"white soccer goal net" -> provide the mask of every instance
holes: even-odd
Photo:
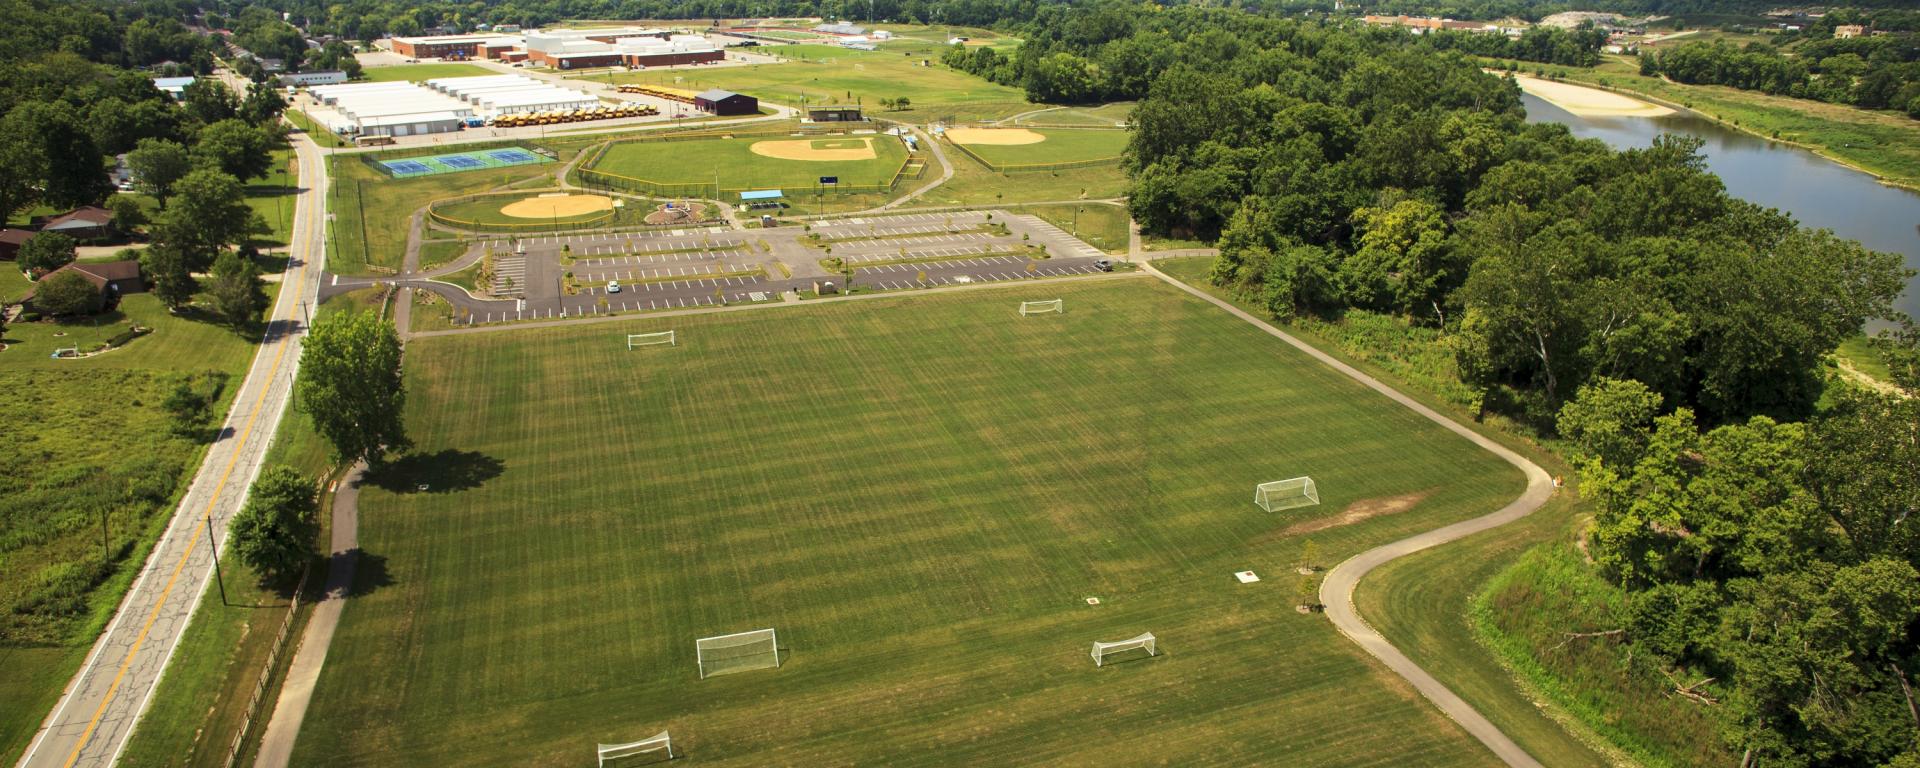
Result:
[[[627,344],[629,351],[639,347],[660,345],[677,346],[677,339],[675,331],[667,331],[663,332],[635,334],[627,334]]]
[[[764,629],[706,638],[696,639],[696,652],[701,678],[721,674],[780,666],[777,636],[774,629]]]
[[[1050,313],[1060,314],[1064,313],[1064,301],[1059,299],[1040,301],[1022,301],[1019,310],[1020,315],[1027,316]]]
[[[1302,477],[1259,484],[1256,489],[1255,504],[1270,512],[1306,506],[1317,505],[1320,501],[1314,481],[1309,477]]]
[[[1137,649],[1146,651],[1149,656],[1157,656],[1156,639],[1152,633],[1144,633],[1138,636],[1121,641],[1109,642],[1094,641],[1091,655],[1097,666],[1102,666],[1106,657],[1114,654]]]
[[[663,731],[652,737],[639,741],[623,744],[597,744],[598,765],[604,767],[608,761],[665,750],[668,759],[674,758],[669,731]]]

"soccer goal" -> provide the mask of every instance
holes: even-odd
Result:
[[[1059,299],[1040,301],[1022,301],[1019,310],[1021,317],[1049,313],[1064,314],[1064,301]]]
[[[666,331],[665,332],[634,334],[627,334],[627,346],[630,351],[638,347],[663,345],[672,346],[677,346],[677,339],[675,331]]]
[[[776,631],[772,628],[706,638],[696,639],[696,653],[701,678],[721,674],[780,666]]]
[[[603,768],[608,761],[664,750],[669,761],[674,758],[671,739],[668,731],[663,731],[652,737],[639,741],[623,744],[597,744],[598,765]]]
[[[1103,666],[1105,658],[1110,655],[1136,649],[1145,650],[1149,656],[1157,656],[1156,639],[1152,633],[1144,633],[1138,636],[1121,641],[1107,642],[1094,641],[1091,655],[1097,666]]]
[[[1314,481],[1309,477],[1302,477],[1265,483],[1257,485],[1254,503],[1262,508],[1270,512],[1306,506],[1317,505],[1320,501]]]

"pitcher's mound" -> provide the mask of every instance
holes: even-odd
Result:
[[[947,137],[953,142],[961,144],[990,145],[1024,145],[1040,143],[1046,140],[1046,136],[1031,130],[1022,128],[951,128],[946,131]]]
[[[610,198],[597,195],[568,195],[564,194],[523,199],[506,205],[501,208],[502,215],[519,218],[547,218],[572,217],[612,210],[613,202]]]
[[[776,159],[810,161],[848,161],[869,160],[877,157],[870,138],[838,138],[840,139],[798,140],[771,140],[755,142],[749,149],[755,154]]]

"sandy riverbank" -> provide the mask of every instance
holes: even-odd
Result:
[[[1594,117],[1626,116],[1633,117],[1658,117],[1676,113],[1673,109],[1604,90],[1562,82],[1551,81],[1515,74],[1515,80],[1523,91],[1577,116]]]

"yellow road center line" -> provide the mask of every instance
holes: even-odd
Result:
[[[118,669],[111,685],[64,764],[65,768],[73,768],[122,683],[126,673],[150,632],[205,528],[201,525],[194,525],[194,532],[173,569],[149,616]],[[233,451],[207,504],[206,513],[210,515],[222,493],[252,431],[266,396],[272,390],[274,381],[292,339],[291,332],[282,338],[262,388],[251,408],[245,424]],[[296,291],[295,302],[303,295],[309,259],[303,259],[293,286]]]

